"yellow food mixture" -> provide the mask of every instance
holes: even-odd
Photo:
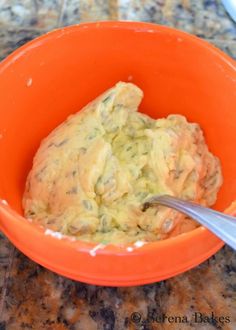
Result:
[[[168,194],[209,206],[214,204],[218,190],[222,182],[222,178],[219,160],[209,152],[199,125],[194,123],[188,123],[185,117],[178,115],[171,115],[166,118],[156,120],[136,111],[144,94],[135,84],[119,82],[76,114],[72,115],[43,140],[34,158],[32,169],[28,176],[23,201],[25,216],[53,230],[88,241],[117,244],[130,243],[140,240],[153,241],[166,238],[194,228],[198,225],[192,220],[174,210],[161,206],[142,212],[141,205],[146,199],[156,194]]]

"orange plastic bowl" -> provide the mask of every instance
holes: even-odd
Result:
[[[155,118],[165,116],[171,113],[183,114],[191,121],[198,122],[204,130],[210,148],[221,160],[223,169],[224,183],[218,197],[217,209],[226,210],[236,196],[236,154],[235,150],[236,132],[236,65],[227,55],[200,39],[176,30],[151,24],[131,22],[100,22],[102,23],[83,24],[54,31],[34,40],[17,50],[0,64],[0,197],[8,201],[9,205],[0,202],[0,227],[16,247],[33,260],[51,270],[73,279],[98,285],[123,286],[144,284],[165,279],[190,269],[205,260],[222,247],[223,243],[209,231],[201,227],[193,231],[174,238],[147,244],[128,253],[127,248],[109,245],[104,249],[96,251],[96,257],[89,253],[94,245],[78,241],[73,242],[66,238],[60,239],[45,235],[45,231],[23,218],[21,202],[26,176],[31,167],[33,156],[39,146],[40,140],[69,115],[79,110],[88,102],[120,80],[134,82],[144,90],[145,96],[140,110]],[[227,212],[233,214],[236,208],[232,206]]]

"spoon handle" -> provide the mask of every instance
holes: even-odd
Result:
[[[192,218],[211,231],[217,236],[230,246],[236,251],[236,217],[231,216],[199,205],[195,203],[182,200],[178,198],[167,195],[162,195],[160,196],[155,196],[149,199],[144,203],[143,208],[144,210],[151,206],[159,204],[165,206],[172,208],[185,214]]]

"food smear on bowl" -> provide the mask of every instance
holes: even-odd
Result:
[[[147,199],[157,194],[167,194],[209,206],[214,205],[222,180],[220,162],[208,149],[201,129],[198,124],[188,122],[183,115],[170,115],[166,118],[154,119],[137,111],[143,96],[142,90],[132,83],[119,82],[75,114],[71,115],[42,141],[33,161],[33,166],[28,176],[23,201],[25,216],[51,230],[86,241],[107,244],[125,244],[139,242],[149,242],[168,238],[193,229],[199,226],[195,221],[176,211],[163,206],[149,208],[146,212],[142,212],[141,205]]]

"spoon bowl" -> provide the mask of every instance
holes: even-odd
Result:
[[[157,205],[161,205],[169,207],[181,212],[187,215],[195,220],[208,229],[230,246],[236,251],[236,217],[231,216],[211,209],[192,202],[186,201],[173,196],[165,195],[158,195],[152,197],[146,201],[143,205],[142,209],[145,211],[149,208]]]

